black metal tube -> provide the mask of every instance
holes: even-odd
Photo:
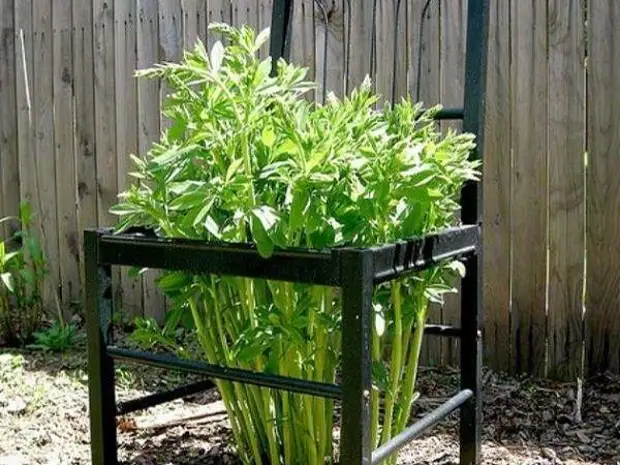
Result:
[[[478,237],[480,229],[474,224],[460,227],[448,228],[438,233],[419,238],[378,247],[372,248],[375,261],[375,284],[391,280],[408,273],[434,266],[439,262],[452,258],[463,257],[477,252],[479,245]]]
[[[462,120],[464,117],[464,108],[441,108],[434,116],[434,120]]]
[[[343,393],[340,454],[340,465],[369,465],[372,451],[370,432],[370,400],[372,388],[371,332],[372,328],[373,256],[369,250],[346,249],[341,252],[341,262],[343,279],[342,296],[342,381]]]
[[[144,267],[157,269],[180,270],[196,273],[215,273],[219,274],[327,285],[339,285],[339,266],[330,252],[302,249],[276,250],[270,258],[263,258],[252,244],[211,243],[195,240],[143,237],[121,234],[102,234],[99,244],[99,259],[101,264]]]
[[[424,331],[424,335],[433,335],[438,336],[459,338],[461,335],[461,329],[457,327],[441,325],[426,325]]]
[[[461,295],[461,389],[472,390],[473,396],[462,407],[460,413],[460,465],[476,465],[481,463],[482,399],[482,384],[481,380],[483,308],[482,303],[482,249],[477,255],[466,262],[466,277],[462,280]],[[476,145],[470,155],[471,159],[479,160],[483,158],[484,148],[488,32],[490,13],[490,0],[469,0],[467,8],[467,25],[466,48],[463,131],[476,135]],[[483,194],[482,183],[469,182],[462,188],[461,199],[461,219],[464,224],[477,224],[480,228],[480,241],[484,234],[482,230]]]
[[[382,462],[406,445],[412,440],[427,429],[440,421],[462,405],[474,395],[471,390],[462,390],[440,406],[435,409],[393,438],[387,443],[375,450],[372,454],[372,465],[376,465]]]
[[[271,42],[270,45],[270,55],[272,59],[272,75],[277,68],[277,62],[281,57],[288,61],[290,52],[290,41],[293,3],[293,0],[275,0],[272,7],[272,15],[270,31]]]
[[[90,417],[91,460],[93,465],[116,465],[118,460],[117,455],[117,443],[115,417],[115,409],[114,360],[106,354],[105,348],[109,341],[111,334],[112,305],[111,278],[111,270],[109,266],[102,266],[98,263],[99,241],[100,235],[95,231],[87,231],[84,235],[85,275],[85,310],[87,334],[88,374],[88,381]]]
[[[190,395],[202,392],[213,387],[214,383],[208,379],[162,392],[155,393],[138,398],[118,403],[116,410],[116,415],[124,415],[136,411],[141,410]]]
[[[333,384],[322,383],[270,374],[249,371],[241,369],[224,367],[196,361],[183,360],[171,355],[155,354],[109,346],[107,349],[109,356],[131,362],[137,362],[168,369],[175,369],[204,375],[215,378],[272,388],[338,400],[342,398],[342,391],[340,386]]]

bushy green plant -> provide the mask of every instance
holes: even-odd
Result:
[[[119,232],[133,225],[154,227],[161,236],[233,242],[252,242],[263,256],[269,256],[276,247],[370,246],[423,235],[452,224],[463,182],[477,179],[477,164],[467,160],[474,143],[471,134],[439,133],[430,113],[408,99],[379,110],[368,80],[344,99],[332,95],[324,105],[311,104],[303,95],[315,85],[306,80],[306,70],[280,60],[273,76],[271,59],[259,60],[256,52],[269,35],[265,30],[256,37],[251,29],[215,24],[210,29],[225,36],[228,47],[217,41],[209,54],[201,41],[177,63],[159,64],[138,73],[141,78],[163,79],[172,90],[163,112],[172,124],[143,159],[133,156],[136,180],[111,210],[120,216]],[[324,382],[335,382],[341,355],[341,307],[338,289],[264,280],[167,272],[158,283],[173,301],[172,322],[190,313],[208,362]],[[463,267],[453,263],[378,287],[374,295],[372,437],[375,446],[382,444],[406,426],[413,401],[420,348],[429,303],[451,290],[446,278]],[[327,400],[219,380],[218,387],[228,411],[239,455],[245,464],[319,464],[333,461],[332,439],[333,403]]]
[[[31,232],[32,211],[29,203],[25,202],[21,205],[19,218],[7,217],[0,221],[18,220],[22,227],[8,240],[0,242],[0,339],[9,344],[23,344],[31,340],[33,333],[39,326],[43,317],[43,308],[42,291],[43,281],[46,274],[46,261],[38,239]]]
[[[82,339],[83,334],[80,334],[77,328],[74,324],[64,324],[56,320],[50,327],[33,332],[34,342],[28,345],[28,348],[37,349],[54,352],[63,352],[74,347],[78,341]]]

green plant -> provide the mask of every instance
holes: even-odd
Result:
[[[31,340],[33,333],[40,325],[43,315],[43,307],[42,292],[43,280],[46,274],[46,261],[41,247],[36,237],[32,234],[31,227],[33,215],[29,203],[22,203],[19,218],[8,217],[1,219],[0,223],[9,220],[19,220],[22,228],[12,236],[9,240],[0,242],[0,338],[10,344],[20,343],[24,344]],[[8,244],[18,244],[11,251]]]
[[[74,347],[83,336],[73,324],[64,324],[56,320],[50,327],[33,333],[34,342],[28,345],[27,348],[40,349],[46,351],[59,352],[63,352]]]
[[[137,180],[110,211],[120,216],[119,232],[133,225],[154,227],[161,236],[254,243],[262,256],[269,256],[276,247],[370,246],[430,233],[453,223],[463,182],[477,180],[477,163],[467,160],[474,143],[471,134],[439,133],[429,111],[407,99],[379,110],[368,79],[343,100],[331,95],[325,105],[312,104],[302,96],[315,85],[305,80],[306,70],[280,60],[273,76],[271,59],[260,61],[255,53],[268,36],[268,30],[255,37],[253,30],[216,24],[209,28],[226,36],[228,47],[217,41],[209,54],[200,41],[179,63],[160,64],[137,73],[142,78],[163,78],[172,89],[163,111],[172,124],[143,160],[132,155]],[[340,296],[337,289],[263,280],[168,272],[157,282],[174,304],[168,319],[173,325],[189,313],[208,362],[325,382],[335,382],[340,360]],[[451,273],[464,271],[458,261],[377,288],[374,297],[372,431],[374,446],[384,443],[405,427],[414,400],[418,360],[428,303],[453,290],[446,284]],[[239,455],[245,464],[318,464],[332,461],[332,401],[221,381],[217,384],[229,414]]]

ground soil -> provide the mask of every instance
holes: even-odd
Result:
[[[584,382],[582,407],[578,408],[578,391],[575,384],[509,377],[484,370],[485,392],[483,454],[485,464],[620,464],[620,378],[608,374]],[[64,354],[54,354],[37,351],[0,349],[0,465],[45,464],[49,465],[90,464],[89,415],[85,352],[83,346]],[[210,391],[119,418],[119,458],[123,465],[160,464],[164,465],[239,464],[232,449],[229,425],[216,391]],[[453,415],[415,441],[400,454],[398,463],[445,465],[458,464],[457,416]],[[119,365],[116,370],[118,400],[124,400],[178,385],[189,380],[188,376],[135,366]],[[422,369],[419,387],[422,395],[412,416],[417,417],[436,406],[457,389],[459,377],[455,371]]]

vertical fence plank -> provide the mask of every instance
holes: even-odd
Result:
[[[14,216],[19,213],[20,193],[19,163],[18,152],[18,134],[16,113],[16,78],[17,74],[15,57],[17,44],[14,23],[14,0],[0,0],[0,155],[0,218],[7,216]],[[18,226],[17,222],[11,222],[0,225],[0,240],[11,236]]]
[[[182,0],[181,6],[182,12],[182,24],[181,29],[183,33],[183,43],[182,45],[184,49],[192,49],[195,45],[198,34],[198,25],[199,19],[198,20],[199,11],[198,13],[199,3],[205,4],[196,0]]]
[[[108,0],[94,0],[93,7],[94,85],[96,125],[96,155],[97,175],[98,221],[101,226],[113,226],[118,219],[109,213],[109,209],[117,200],[118,187],[117,178],[116,133],[115,81],[114,1]]]
[[[345,52],[345,23],[351,19],[345,17],[344,2],[331,2],[320,0],[315,3],[315,31],[316,61],[317,100],[323,103],[323,95],[333,92],[340,97],[344,92],[344,78],[346,57]]]
[[[440,48],[441,21],[440,14],[440,3],[436,1],[428,2],[428,8],[424,10],[425,2],[414,2],[410,4],[409,13],[409,32],[411,61],[409,70],[410,76],[410,94],[413,100],[423,102],[426,107],[434,106],[440,102],[440,85],[441,79]],[[443,338],[429,337],[424,340],[421,352],[421,363],[425,365],[435,365],[440,362],[442,355]],[[442,309],[438,306],[433,304],[429,310],[428,323],[442,324]]]
[[[373,39],[373,34],[377,32],[372,28],[377,26],[373,24],[373,2],[365,0],[347,0],[345,3],[347,4],[344,27],[345,40],[344,43],[345,88],[344,90],[345,94],[349,94],[353,88],[359,87],[365,78],[371,75],[371,60],[370,51]],[[337,25],[338,18],[332,13],[330,21],[336,20]]]
[[[295,3],[293,13],[293,18],[291,36],[291,62],[299,66],[307,67],[308,71],[307,78],[316,82],[316,57],[315,30],[314,17],[315,13],[314,0],[301,0]],[[315,101],[316,97],[316,92],[312,91],[307,94],[307,98],[311,101]],[[268,26],[270,23],[270,18],[266,18],[262,21]],[[271,0],[268,2],[271,7]],[[266,11],[263,16],[268,14]],[[261,0],[261,4],[265,2]]]
[[[232,24],[232,7],[231,0],[208,0],[208,22],[211,23],[221,22],[229,24]],[[217,34],[210,32],[208,35],[207,39],[208,50],[210,51],[215,41],[221,39]]]
[[[56,189],[59,244],[61,299],[64,308],[67,309],[69,305],[79,306],[80,291],[79,270],[79,244],[77,234],[75,167],[73,152],[74,133],[73,116],[73,77],[72,42],[72,0],[66,0],[53,3],[53,67],[54,129],[56,172],[55,185]]]
[[[48,277],[45,283],[44,299],[49,307],[57,304],[58,291],[60,283],[58,226],[57,217],[57,204],[55,180],[56,165],[54,155],[53,59],[52,6],[51,0],[42,0],[33,7],[33,94],[33,117],[35,136],[34,147],[35,199],[33,211],[36,215],[35,221],[41,234],[41,244],[47,259]]]
[[[114,38],[115,44],[115,104],[117,174],[119,193],[125,190],[136,180],[128,175],[133,169],[129,155],[138,153],[137,83],[133,73],[137,67],[136,34],[137,13],[135,1],[116,2],[114,14],[115,30]],[[141,279],[130,275],[127,266],[121,270],[121,283],[117,297],[124,316],[129,317],[142,316],[142,298],[143,292]]]
[[[443,0],[440,5],[441,11],[441,29],[440,52],[441,61],[440,72],[440,103],[445,107],[462,107],[464,102],[465,59],[467,7],[467,0]],[[451,284],[459,293],[447,295],[442,310],[442,318],[443,324],[460,326],[460,279],[455,278]],[[453,365],[458,365],[460,359],[459,354],[459,339],[451,338],[442,342],[442,363]],[[445,133],[450,130],[458,132],[462,130],[461,122],[446,121],[441,124],[442,132]],[[457,213],[457,222],[461,219]]]
[[[273,0],[256,0],[257,2],[258,17],[257,26],[257,34],[264,29],[271,27],[271,23]],[[292,25],[293,29],[295,26],[295,19],[298,14],[298,10],[302,12],[305,10],[305,0],[300,0],[294,3]],[[259,56],[264,60],[269,54],[269,40],[259,49]],[[300,46],[293,42],[291,49]],[[292,32],[294,34],[294,28]]]
[[[198,0],[197,11],[197,35],[203,42],[205,44],[207,43],[208,27],[209,22],[208,9],[208,0]]]
[[[241,27],[242,25],[246,25],[256,30],[258,23],[258,9],[257,0],[237,0],[232,2],[232,24],[236,27]]]
[[[159,60],[162,62],[179,62],[182,56],[183,44],[183,28],[181,0],[160,0],[159,5],[159,24],[158,28],[159,36],[159,47],[160,55]],[[171,91],[168,85],[162,82],[160,86],[160,107],[163,108],[168,95]],[[171,122],[161,115],[160,126],[162,131],[169,128]]]
[[[382,101],[398,102],[400,98],[407,94],[407,74],[409,66],[408,40],[407,35],[407,2],[400,0],[382,0],[377,3],[377,8],[375,16],[376,28],[375,38],[376,48],[375,54],[376,58],[376,66],[372,65],[375,71],[373,78],[376,90]],[[366,51],[370,51],[370,45]]]
[[[512,69],[513,100],[512,139],[514,158],[512,215],[514,231],[513,285],[512,306],[514,314],[513,325],[514,334],[513,339],[517,370],[539,375],[545,373],[546,289],[547,184],[547,85],[546,2],[530,0],[513,2]]]
[[[584,195],[585,111],[585,53],[582,0],[550,0],[548,25],[549,47],[549,105],[548,109],[549,143],[549,221],[549,353],[550,375],[564,379],[573,379],[581,374],[583,339],[582,328],[584,268],[584,217],[585,199]]]
[[[485,148],[483,163],[483,226],[484,230],[483,249],[483,287],[485,363],[494,369],[509,370],[511,366],[510,321],[511,231],[511,127],[510,62],[510,1],[502,0],[493,0],[491,4],[489,38]]]
[[[72,44],[73,67],[74,117],[74,160],[76,173],[77,191],[76,208],[77,218],[80,272],[81,282],[84,282],[83,256],[83,229],[97,227],[96,163],[95,152],[94,93],[93,58],[93,36],[92,3],[88,1],[76,1],[72,4],[73,35]]]
[[[154,141],[158,140],[160,135],[160,94],[159,83],[155,80],[142,78],[137,81],[138,111],[139,128],[138,133],[138,148],[140,156],[145,156]],[[158,4],[157,0],[138,0],[137,51],[138,69],[149,68],[160,61],[159,48],[159,35]],[[155,282],[156,274],[154,270],[148,270],[143,276],[143,290],[144,314],[156,318],[159,322],[163,321],[165,308],[161,294]]]
[[[617,174],[620,145],[620,131],[617,126],[620,119],[620,49],[617,45],[620,41],[620,4],[614,0],[599,0],[588,4],[588,76],[587,80],[588,106],[588,158],[586,191],[587,213],[587,275],[586,314],[588,361],[588,371],[592,374],[608,369],[618,372],[620,368],[620,319],[618,311],[620,307],[620,295],[618,291],[620,284],[620,250],[617,243],[620,218],[620,185]]]

